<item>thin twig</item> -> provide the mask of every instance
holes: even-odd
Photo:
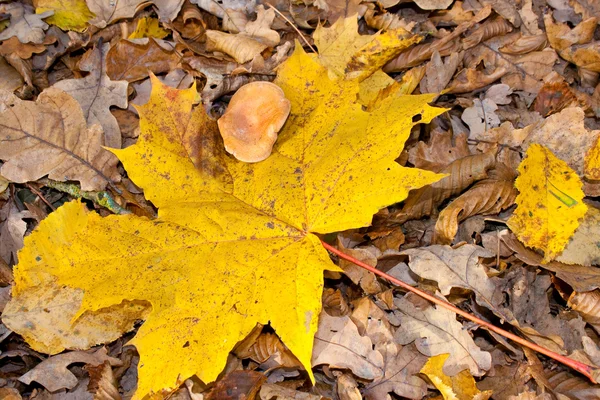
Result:
[[[467,319],[496,333],[514,341],[521,345],[547,356],[579,372],[585,376],[593,383],[597,383],[597,378],[600,377],[600,368],[591,366],[561,355],[522,338],[514,334],[504,330],[494,325],[456,307],[455,306],[412,286],[360,261],[344,253],[332,246],[322,241],[322,244],[325,248],[339,257],[351,262],[377,275],[406,290],[416,294],[425,299],[437,305],[447,309]]]
[[[43,195],[42,193],[30,184],[27,184],[27,187],[35,194],[41,199],[41,201],[45,203],[51,210],[55,211],[56,209]]]
[[[317,53],[316,49],[310,44],[304,35],[289,19],[273,6],[268,2],[265,2],[266,5],[272,9],[288,23],[300,36],[309,48],[315,53]]]

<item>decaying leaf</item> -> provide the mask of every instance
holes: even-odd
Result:
[[[525,245],[544,251],[544,263],[553,260],[560,254],[579,225],[579,221],[585,214],[588,208],[582,200],[584,196],[580,179],[574,171],[563,161],[554,156],[550,150],[539,144],[532,144],[527,151],[526,157],[519,167],[519,175],[515,185],[520,193],[516,198],[517,208],[507,223],[510,228]]]
[[[27,227],[27,223],[23,219],[33,217],[29,211],[20,211],[13,202],[7,202],[0,210],[0,256],[7,264],[11,265],[17,262],[17,253],[23,246],[23,240]]]
[[[38,97],[37,102],[20,101],[13,107],[5,111],[0,126],[0,159],[5,160],[0,173],[13,182],[26,182],[36,180],[46,175],[51,179],[59,181],[76,180],[80,181],[83,190],[103,190],[108,183],[121,179],[116,167],[118,160],[106,150],[102,148],[104,144],[103,132],[99,125],[88,126],[82,111],[76,100],[61,90],[54,88],[48,88]]]
[[[218,155],[203,153],[201,136],[208,119],[201,107],[191,111],[196,94],[195,87],[181,91],[161,85],[155,78],[151,101],[139,108],[141,133],[136,145],[115,151],[133,181],[145,190],[145,194],[160,210],[156,221],[131,215],[100,217],[77,202],[67,203],[44,220],[28,238],[16,272],[13,305],[30,294],[33,286],[46,291],[51,282],[85,291],[83,303],[75,318],[96,313],[129,299],[147,300],[153,309],[132,341],[140,353],[137,399],[171,390],[193,374],[205,382],[212,382],[223,369],[229,351],[259,323],[270,323],[284,343],[310,372],[310,361],[321,303],[324,270],[338,270],[314,233],[327,233],[368,225],[378,209],[406,198],[409,190],[439,180],[439,174],[403,167],[395,162],[413,125],[412,114],[420,114],[420,122],[428,122],[441,111],[426,105],[434,96],[382,96],[365,108],[356,101],[360,88],[357,79],[330,79],[328,70],[299,48],[279,69],[276,81],[292,104],[292,112],[270,157],[261,163],[245,164],[227,158],[230,179],[215,173]],[[86,275],[72,272],[85,266]]]
[[[369,400],[377,400],[386,398],[388,394],[393,392],[399,396],[409,398],[422,398],[426,393],[426,384],[417,374],[427,359],[422,354],[418,352],[413,343],[406,346],[400,346],[395,343],[387,343],[381,351],[385,360],[384,369],[384,375],[375,380],[366,387],[364,391],[365,398]]]
[[[124,0],[114,1],[92,0],[86,0],[89,10],[96,16],[89,22],[99,28],[103,28],[107,25],[120,19],[133,17],[136,12],[150,4],[154,4],[157,8],[157,13],[162,20],[172,21],[177,15],[183,3],[183,0]]]
[[[314,367],[325,363],[331,368],[349,369],[358,377],[370,380],[381,378],[383,374],[384,363],[381,353],[373,349],[373,343],[368,337],[360,336],[357,328],[353,321],[348,316],[334,317],[322,312],[319,322],[319,328],[315,336],[313,355],[311,363]]]
[[[62,389],[72,389],[78,384],[78,378],[66,368],[73,363],[83,363],[97,366],[107,361],[114,366],[121,365],[121,361],[115,358],[108,356],[106,348],[102,347],[95,352],[74,351],[53,356],[45,360],[27,373],[18,379],[25,384],[30,384],[34,381],[42,385],[52,392]]]
[[[117,121],[110,111],[110,106],[116,106],[120,108],[127,108],[127,95],[128,81],[112,81],[106,74],[105,68],[106,64],[106,57],[111,45],[105,44],[101,47],[97,46],[86,54],[79,63],[79,68],[83,71],[90,71],[89,75],[81,79],[67,79],[58,82],[53,86],[71,95],[80,105],[89,126],[96,124],[102,125],[104,133],[106,146],[114,148],[121,148],[121,132]]]
[[[174,68],[180,62],[180,56],[174,51],[168,51],[164,49],[152,38],[148,38],[146,44],[141,44],[126,40],[121,40],[111,47],[106,56],[106,73],[111,80],[115,81],[124,80],[132,82],[148,77],[149,71],[156,74],[167,72]]]
[[[16,36],[21,43],[34,43],[39,44],[44,41],[44,31],[48,28],[48,24],[42,20],[54,14],[52,10],[39,14],[35,14],[30,6],[19,2],[13,2],[0,6],[0,12],[5,13],[10,15],[10,25],[0,33],[0,40],[5,40]]]
[[[480,376],[491,368],[491,355],[487,352],[480,350],[469,334],[456,319],[456,315],[451,311],[440,307],[430,306],[424,310],[418,308],[405,298],[397,298],[393,301],[397,308],[395,314],[401,319],[401,324],[395,335],[395,340],[401,344],[407,344],[414,341],[419,351],[428,357],[446,353],[450,354],[443,367],[443,372],[451,377],[468,368],[473,376]]]
[[[54,12],[50,17],[46,19],[47,23],[55,25],[64,30],[71,30],[81,32],[87,28],[88,22],[94,16],[87,7],[85,0],[34,0],[34,5],[36,8],[36,13],[39,14],[49,11]]]
[[[468,370],[464,370],[451,377],[447,375],[443,372],[443,367],[450,354],[441,354],[430,358],[420,371],[421,373],[425,374],[440,392],[445,400],[486,400],[490,398],[493,393],[492,391],[486,391],[482,392],[478,389],[472,376]]]

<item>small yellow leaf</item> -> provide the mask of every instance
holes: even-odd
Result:
[[[450,377],[445,374],[442,369],[445,362],[450,354],[440,354],[429,359],[420,372],[426,375],[440,392],[445,400],[488,400],[492,394],[492,391],[487,391],[481,392],[476,386],[474,379],[468,370],[464,370],[454,376]]]
[[[560,254],[579,225],[579,221],[586,213],[587,207],[583,202],[584,195],[580,178],[566,163],[558,158],[544,146],[537,144],[532,144],[527,151],[526,157],[519,166],[519,176],[514,184],[520,193],[516,199],[517,208],[508,222],[508,226],[525,245],[544,251],[544,263],[549,262]]]
[[[95,16],[88,8],[85,0],[35,0],[34,4],[36,8],[36,13],[39,14],[49,11],[54,11],[53,15],[45,19],[46,22],[55,25],[64,30],[68,30],[80,32],[84,31],[87,27],[88,21]]]
[[[136,28],[129,36],[128,39],[132,39],[143,38],[151,37],[161,39],[167,36],[169,32],[161,27],[158,19],[149,17],[145,17],[138,20]]]

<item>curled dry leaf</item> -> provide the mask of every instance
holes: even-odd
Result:
[[[35,14],[33,9],[28,5],[17,1],[12,3],[6,3],[0,6],[1,13],[10,15],[10,25],[0,33],[0,41],[2,41],[16,36],[22,44],[31,42],[37,44],[41,44],[44,40],[45,36],[44,31],[48,28],[48,24],[42,20],[54,14],[53,11],[46,11],[39,14]]]
[[[287,367],[299,367],[300,365],[298,361],[275,334],[271,333],[262,333],[251,346],[245,349],[239,349],[242,351],[236,351],[236,355],[240,358],[249,358],[256,362],[261,364],[273,357],[280,366]]]
[[[567,304],[568,306],[579,313],[585,321],[594,327],[600,333],[600,290],[593,290],[595,291],[579,292],[574,291],[569,297]]]
[[[451,377],[447,375],[443,372],[443,366],[450,354],[441,354],[430,358],[420,371],[421,373],[425,374],[434,385],[438,389],[445,399],[468,400],[486,400],[490,398],[493,393],[491,390],[481,392],[477,387],[474,379],[468,370],[464,370]]]
[[[95,400],[121,400],[122,398],[118,390],[119,385],[115,378],[109,361],[108,360],[97,366],[90,364],[86,365],[86,370],[88,371],[90,378],[88,385],[88,391],[93,394]]]
[[[311,364],[314,368],[319,365],[327,365],[331,368],[349,369],[358,377],[371,380],[380,378],[383,374],[384,361],[381,353],[373,349],[373,343],[368,337],[360,336],[357,328],[353,321],[348,316],[338,317],[332,317],[326,313],[322,313],[319,322],[319,326],[315,339]]]
[[[106,56],[106,73],[110,79],[114,81],[125,80],[129,82],[133,82],[148,77],[149,71],[155,74],[167,72],[176,67],[180,60],[180,56],[174,51],[167,51],[156,42],[154,38],[148,38],[146,43],[142,44],[126,40],[121,40],[111,47]]]
[[[219,130],[224,141],[225,149],[240,161],[249,162],[257,162],[265,160],[271,153],[274,144],[277,139],[277,135],[287,119],[291,108],[291,104],[280,87],[270,82],[252,82],[241,87],[233,96],[225,113],[218,121]]]
[[[480,43],[497,36],[505,35],[513,30],[513,26],[502,17],[497,17],[486,21],[474,30],[468,34],[466,36],[462,41],[463,49],[468,49],[473,47]]]
[[[495,214],[511,206],[514,202],[517,195],[517,191],[514,187],[514,180],[515,176],[511,170],[503,164],[497,164],[495,169],[491,171],[489,178],[478,182],[466,192],[451,202],[440,214],[436,223],[435,230],[434,242],[440,244],[450,244],[454,238],[458,229],[458,224],[468,218],[475,215],[482,215]]]
[[[242,64],[251,60],[255,57],[259,56],[261,52],[267,48],[268,46],[249,37],[241,35],[235,35],[213,30],[206,30],[207,42],[207,51],[219,51],[229,55],[235,59],[238,63]]]
[[[104,143],[103,132],[99,125],[88,126],[82,111],[76,100],[61,90],[54,88],[48,88],[38,97],[37,102],[23,101],[4,112],[0,128],[0,159],[6,160],[0,171],[3,176],[12,181],[21,183],[36,180],[46,175],[51,179],[60,181],[79,180],[83,190],[102,190],[110,182],[119,180],[120,176],[116,168],[117,158],[102,147]]]
[[[399,343],[405,345],[414,341],[417,348],[421,353],[427,356],[433,356],[446,353],[450,354],[443,367],[444,373],[450,376],[454,376],[467,367],[473,376],[480,376],[491,368],[491,354],[481,350],[474,342],[468,331],[464,330],[462,324],[456,320],[456,316],[453,312],[441,307],[430,306],[424,309],[419,308],[405,298],[395,298],[394,303],[398,309],[394,313],[402,322],[395,334],[395,340]]]
[[[106,348],[103,347],[92,353],[83,351],[74,351],[53,356],[43,361],[18,379],[25,384],[30,384],[34,381],[42,385],[47,389],[52,392],[63,389],[72,389],[77,385],[78,379],[67,367],[74,363],[83,363],[96,366],[108,362],[110,365],[117,366],[122,364],[120,360],[112,357],[108,356]]]
[[[88,125],[100,124],[104,131],[106,147],[121,148],[121,132],[117,121],[110,111],[111,106],[122,108],[127,108],[127,95],[128,81],[112,81],[106,74],[106,57],[111,45],[105,44],[101,47],[97,46],[85,54],[79,63],[79,70],[91,72],[83,79],[68,79],[57,82],[54,86],[71,95],[81,106]]]
[[[600,387],[597,385],[593,385],[585,379],[578,376],[575,376],[566,371],[545,371],[547,374],[547,378],[554,393],[559,394],[562,398],[582,400],[595,400],[600,398]]]
[[[563,161],[558,158],[547,148],[538,144],[532,144],[527,151],[526,157],[519,167],[519,176],[516,181],[515,185],[520,194],[516,197],[517,208],[507,223],[509,227],[525,245],[544,251],[544,263],[555,259],[563,250],[579,225],[579,221],[585,214],[588,208],[583,201],[582,183],[576,173]]]
[[[511,55],[523,55],[532,52],[542,50],[547,44],[547,38],[545,34],[539,34],[541,35],[527,36],[521,36],[515,41],[500,48],[499,49],[500,52]]]
[[[322,300],[324,309],[329,315],[334,316],[340,316],[347,315],[350,310],[348,303],[339,289],[326,288],[323,292]]]
[[[425,79],[421,80],[421,84],[420,88],[422,93],[438,93],[445,89],[455,73],[461,59],[460,53],[453,53],[443,61],[438,51],[434,51],[430,62],[426,66]]]
[[[403,223],[411,219],[417,219],[435,212],[438,205],[448,198],[461,192],[476,181],[487,178],[487,171],[493,167],[495,163],[495,157],[493,152],[484,153],[468,156],[454,161],[439,173],[447,175],[443,178],[435,183],[412,192],[404,203],[403,207],[400,211],[390,214],[390,220],[399,223]]]
[[[367,10],[365,12],[364,19],[368,26],[376,30],[387,30],[401,28],[411,32],[416,23],[417,22],[409,22],[404,20],[397,14],[388,12],[378,13],[374,4],[372,3],[366,3]]]

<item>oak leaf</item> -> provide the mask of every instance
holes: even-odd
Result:
[[[433,356],[449,353],[450,355],[443,365],[443,372],[452,377],[468,367],[472,375],[480,376],[491,368],[491,354],[481,350],[475,343],[467,331],[463,329],[462,324],[456,320],[456,316],[453,312],[441,307],[431,306],[424,309],[419,308],[405,298],[397,298],[393,301],[397,308],[395,314],[399,317],[401,324],[395,334],[395,340],[401,344],[408,344],[414,341],[419,351],[424,355]]]
[[[140,354],[140,371],[136,399],[148,396],[160,397],[194,374],[207,383],[213,381],[224,368],[228,352],[258,324],[270,323],[285,344],[310,372],[310,361],[320,308],[324,270],[338,270],[314,233],[327,233],[368,225],[375,211],[406,198],[409,190],[438,180],[439,174],[403,167],[395,162],[413,125],[412,116],[419,113],[421,122],[428,122],[441,111],[427,105],[435,96],[382,96],[366,108],[356,101],[360,83],[356,80],[329,79],[327,70],[299,47],[280,68],[275,83],[281,87],[293,108],[269,159],[250,165],[225,157],[223,147],[210,147],[217,125],[208,119],[201,106],[192,111],[197,89],[177,90],[161,85],[155,77],[151,100],[139,109],[141,133],[136,145],[115,151],[131,178],[160,211],[156,221],[131,215],[100,217],[77,202],[68,203],[49,216],[27,239],[16,273],[13,306],[33,290],[57,284],[84,291],[81,308],[73,320],[131,300],[148,301],[153,309],[133,340]],[[73,273],[85,268],[86,274]]]
[[[25,101],[17,101],[15,106],[6,110],[2,115],[0,126],[0,159],[5,160],[0,172],[3,176],[12,181],[21,183],[36,180],[46,175],[51,179],[60,181],[79,180],[83,190],[103,190],[108,182],[117,181],[120,177],[116,168],[118,160],[109,152],[101,147],[104,145],[103,131],[99,125],[88,126],[82,111],[77,101],[63,91],[56,88],[49,88],[38,96],[37,102]]]
[[[35,14],[29,5],[24,4],[18,3],[11,3],[0,6],[0,12],[5,13],[10,15],[10,25],[0,33],[0,40],[5,40],[16,36],[21,43],[31,43],[39,44],[43,42],[45,36],[44,32],[49,26],[43,19],[53,15],[53,11],[50,10],[39,14]]]
[[[586,214],[587,206],[583,201],[584,195],[580,178],[566,163],[558,158],[544,146],[537,144],[532,144],[529,148],[523,161],[519,167],[519,175],[514,186],[520,191],[516,199],[517,208],[507,223],[509,227],[525,245],[544,251],[544,263],[553,260],[560,254],[579,225],[579,220]]]
[[[110,111],[111,106],[122,108],[127,108],[127,95],[128,81],[112,81],[106,74],[106,58],[110,45],[105,43],[102,47],[98,46],[86,53],[79,63],[79,68],[83,71],[90,71],[89,75],[81,79],[67,79],[59,81],[54,86],[71,95],[81,106],[88,125],[100,124],[104,131],[106,147],[121,148],[121,132],[117,121]]]
[[[121,19],[133,17],[136,12],[150,4],[154,4],[157,9],[157,13],[160,19],[171,21],[176,18],[183,4],[184,0],[122,0],[116,1],[94,0],[86,0],[89,9],[96,17],[88,21],[99,28],[103,28],[107,25]]]

